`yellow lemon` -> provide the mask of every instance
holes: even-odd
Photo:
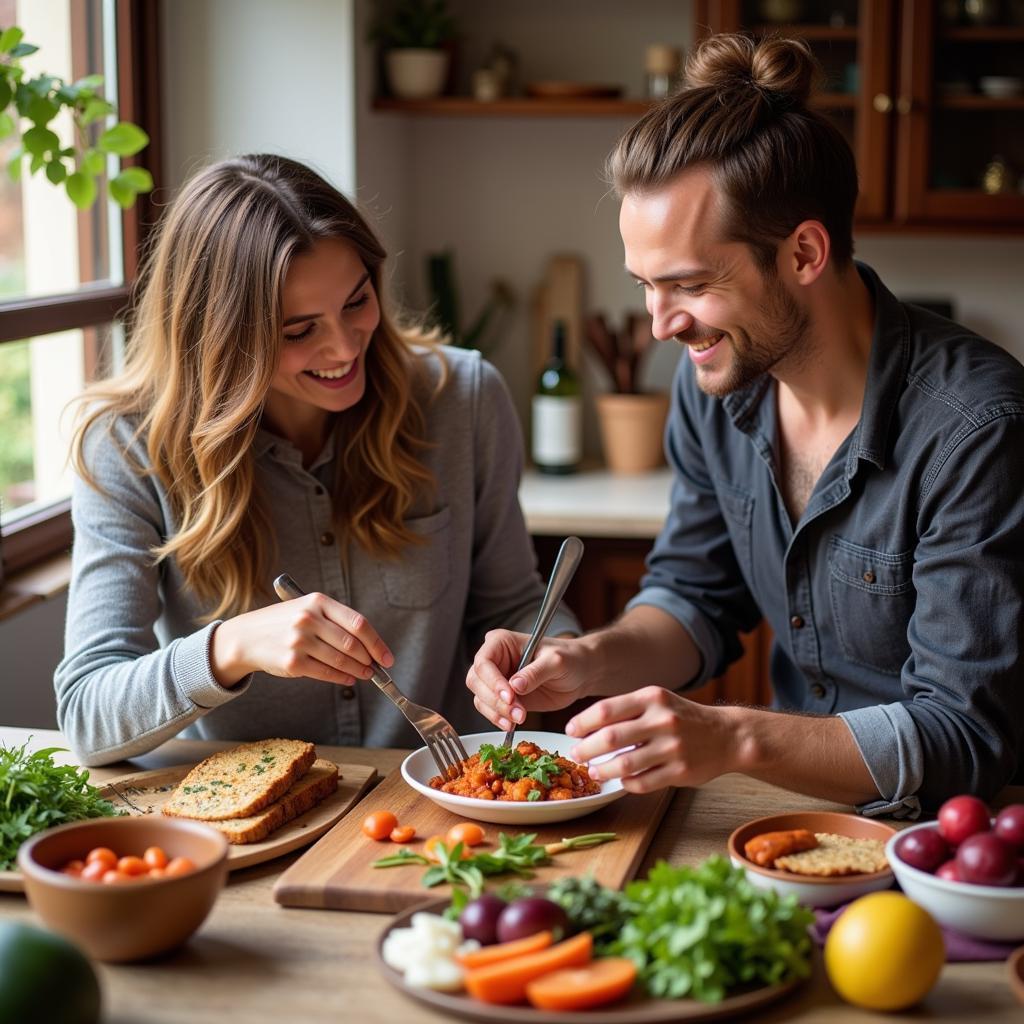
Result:
[[[934,985],[945,961],[945,946],[940,928],[930,914],[902,894],[886,890],[863,896],[852,903],[835,922],[826,939],[824,956],[827,973],[838,994],[848,1002],[872,1010],[892,1011],[907,1008],[922,999]]]

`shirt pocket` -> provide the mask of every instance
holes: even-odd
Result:
[[[887,674],[898,675],[909,655],[908,624],[915,608],[916,596],[912,581],[913,561],[912,552],[891,553],[861,546],[834,535],[829,544],[830,597],[833,617],[841,651],[848,660]]]
[[[404,526],[422,539],[422,543],[412,543],[404,549],[399,559],[379,563],[386,600],[390,606],[403,609],[425,609],[435,604],[447,591],[451,577],[451,509],[447,506],[427,516],[404,520]]]

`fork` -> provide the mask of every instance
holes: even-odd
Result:
[[[412,702],[400,691],[387,671],[376,660],[372,660],[372,681],[384,695],[396,705],[424,741],[445,781],[449,780],[449,768],[461,774],[461,762],[469,757],[459,736],[450,723],[438,713]],[[273,584],[274,589],[280,599],[284,601],[304,596],[303,592],[288,573],[278,575]]]
[[[570,536],[561,544],[531,635],[522,655],[517,671],[521,671],[531,660],[540,641],[544,635],[569,583],[572,579],[582,558],[584,547],[582,541],[578,537]],[[501,747],[510,747],[516,731],[516,723],[512,721],[511,727],[505,734]]]

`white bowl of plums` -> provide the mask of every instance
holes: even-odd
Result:
[[[983,800],[965,795],[948,799],[940,808],[937,821],[923,823],[903,830],[887,842],[886,855],[904,894],[930,912],[939,923],[969,935],[990,940],[1014,941],[1024,939],[1024,804],[1013,804],[1001,810],[993,819]]]

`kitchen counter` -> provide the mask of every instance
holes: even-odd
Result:
[[[389,919],[383,915],[324,910],[286,909],[274,904],[271,893],[276,877],[299,856],[295,854],[233,873],[205,924],[181,949],[144,964],[97,965],[104,996],[103,1024],[222,1024],[227,1017],[251,1024],[370,1022],[440,1024],[448,1019],[403,997],[381,978],[374,965],[374,942]],[[644,873],[658,858],[687,864],[724,851],[727,837],[736,825],[756,816],[794,809],[846,809],[826,802],[799,796],[741,776],[727,775],[698,790],[678,790],[640,870]],[[1005,963],[959,963],[946,965],[938,983],[912,1020],[1020,1022],[1022,1011],[1009,988]],[[818,964],[814,978],[792,996],[756,1015],[758,1021],[792,1021],[834,1024],[877,1023],[881,1017],[839,1002]],[[135,762],[90,770],[96,783],[131,770],[191,762],[229,744],[174,740]],[[320,747],[320,755],[375,766],[382,777],[398,766],[405,752],[396,750]],[[0,728],[0,742],[21,744],[30,738],[32,748],[65,745],[57,732]],[[21,895],[0,893],[0,915],[39,923]],[[1019,802],[1024,796],[1019,788],[1011,797]],[[889,1014],[888,1020],[911,1019]],[[364,801],[372,808],[372,793]]]
[[[672,472],[666,467],[648,473],[633,475],[613,474],[604,469],[588,469],[566,476],[542,474],[530,468],[524,474],[518,491],[529,532],[534,535],[565,536],[571,534],[588,537],[653,539],[659,532],[668,514]]]

